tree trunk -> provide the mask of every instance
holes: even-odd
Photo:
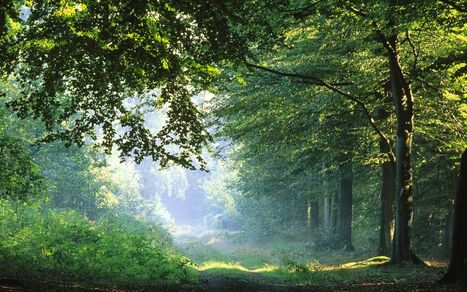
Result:
[[[323,206],[323,227],[325,234],[329,236],[330,235],[332,234],[331,215],[331,199],[329,195],[326,190],[326,192],[324,197]]]
[[[453,224],[451,256],[447,272],[439,282],[443,284],[450,283],[456,283],[460,287],[466,287],[467,273],[467,148],[462,155],[455,202]]]
[[[331,200],[331,232],[333,236],[335,236],[339,225],[339,204],[340,206],[339,199],[339,189],[338,191],[337,187]]]
[[[451,251],[452,245],[452,236],[453,218],[453,214],[451,210],[450,209],[445,219],[444,238],[444,244],[443,242],[444,248],[444,253],[448,258],[449,256]]]
[[[352,229],[352,206],[353,202],[352,185],[352,165],[351,158],[347,158],[339,167],[340,183],[340,215],[339,236],[340,244],[343,245],[346,250],[354,250],[352,243],[351,237]]]
[[[331,196],[329,192],[329,189],[327,181],[327,176],[325,164],[323,162],[323,187],[324,191],[323,208],[323,229],[326,236],[328,237],[332,234],[331,219]]]
[[[413,200],[412,190],[413,186],[411,154],[412,150],[413,122],[413,98],[410,86],[405,79],[399,59],[398,42],[397,35],[392,35],[385,43],[388,52],[390,69],[392,93],[395,105],[395,112],[397,123],[396,146],[396,204],[395,231],[392,245],[391,264],[397,264],[405,262],[423,263],[413,253],[410,248],[410,242],[413,212],[412,200]]]
[[[311,228],[314,229],[318,228],[319,226],[319,204],[316,200],[312,200],[310,204],[311,216]]]
[[[393,228],[394,210],[395,180],[395,162],[387,161],[382,164],[382,183],[380,197],[381,202],[380,225],[379,238],[378,255],[389,255],[390,251],[391,243],[391,232]],[[380,150],[382,153],[386,153],[391,150],[387,146],[383,140],[380,144]]]

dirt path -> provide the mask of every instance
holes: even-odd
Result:
[[[297,291],[298,286],[289,286],[281,282],[272,280],[273,279],[257,274],[233,275],[215,275],[205,272],[201,272],[199,284],[204,291]]]
[[[414,285],[410,285],[375,283],[356,283],[344,286],[331,286],[327,287],[319,286],[309,286],[289,285],[277,282],[271,282],[271,279],[259,275],[239,276],[214,275],[202,271],[198,283],[193,283],[171,287],[149,287],[134,289],[124,289],[88,288],[76,286],[66,286],[35,283],[37,284],[23,283],[14,280],[0,279],[0,291],[110,291],[114,292],[127,291],[161,291],[202,292],[251,291],[271,291],[275,292],[296,291],[396,291],[460,291],[450,287],[442,286],[441,288],[430,283]]]
[[[414,285],[409,285],[377,283],[356,283],[344,286],[313,286],[293,285],[277,282],[271,282],[271,279],[260,275],[237,276],[215,275],[207,273],[202,273],[198,284],[187,285],[180,287],[173,291],[272,291],[276,292],[291,291],[457,291],[453,288],[444,286],[439,287],[429,283]]]

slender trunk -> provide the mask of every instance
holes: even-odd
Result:
[[[395,162],[387,161],[382,164],[382,183],[380,196],[381,204],[380,223],[379,242],[378,251],[377,251],[379,255],[389,255],[390,251],[391,243],[391,232],[393,228],[394,210],[395,181]],[[380,144],[380,150],[382,153],[386,153],[390,150],[384,142],[383,140]]]
[[[326,169],[324,162],[323,165],[323,187],[324,191],[323,206],[323,227],[325,235],[328,236],[331,234],[331,197],[329,193],[327,179],[326,173],[325,169]]]
[[[351,237],[352,229],[352,206],[353,202],[352,185],[352,165],[351,158],[347,158],[339,167],[340,183],[340,216],[339,235],[339,239],[346,250],[354,250],[352,243]]]
[[[314,229],[318,228],[319,226],[319,205],[318,201],[314,200],[310,202],[311,216],[311,228]]]
[[[324,197],[323,204],[323,225],[324,231],[326,235],[330,235],[332,233],[331,220],[331,199],[328,193],[326,193]]]
[[[451,210],[450,209],[447,215],[446,214],[444,233],[444,244],[443,242],[444,248],[444,253],[448,258],[449,256],[451,251],[452,243],[452,232],[453,218],[453,214]]]
[[[332,195],[331,204],[331,232],[333,236],[335,236],[339,225],[339,199],[339,191],[340,190],[336,189],[333,196]]]
[[[465,287],[467,278],[467,148],[462,156],[455,203],[453,224],[451,256],[447,272],[440,281],[442,283],[456,283],[460,287]]]

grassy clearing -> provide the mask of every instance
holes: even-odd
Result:
[[[233,277],[249,279],[255,279],[264,282],[279,282],[292,285],[319,286],[327,287],[332,286],[346,286],[360,283],[373,284],[408,284],[413,285],[431,283],[438,279],[442,270],[439,268],[408,265],[400,267],[382,266],[387,262],[387,258],[381,257],[380,259],[372,258],[356,262],[351,262],[340,265],[321,265],[315,262],[301,264],[293,263],[288,263],[281,265],[271,265],[265,264],[262,268],[250,269],[239,263],[232,263],[220,261],[209,261],[202,264],[197,267],[198,271],[207,273],[211,276],[224,277],[228,278]]]
[[[395,267],[383,265],[390,259],[383,257],[377,257],[355,262],[351,262],[339,265],[333,265],[305,264],[303,268],[294,270],[288,269],[287,282],[309,285],[327,286],[332,285],[351,285],[356,283],[381,284],[407,284],[432,283],[438,279],[441,271],[439,268],[414,266],[415,265],[408,265]]]
[[[408,265],[393,267],[384,265],[389,259],[385,257],[368,257],[366,253],[358,250],[350,253],[342,251],[318,251],[306,248],[304,241],[296,240],[270,239],[265,242],[252,244],[238,241],[224,234],[207,236],[189,241],[180,246],[181,252],[193,260],[199,273],[205,277],[243,278],[250,281],[276,283],[282,283],[288,285],[298,285],[327,287],[361,285],[427,285],[436,281],[440,276],[445,267],[438,263],[429,267],[424,267]]]

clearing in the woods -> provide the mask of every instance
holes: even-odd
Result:
[[[85,291],[89,290],[100,291],[125,291],[129,290],[142,291],[304,291],[449,291],[455,287],[439,286],[435,283],[446,268],[447,262],[433,259],[426,259],[427,266],[418,266],[409,264],[401,266],[387,266],[388,258],[383,256],[374,257],[357,250],[351,253],[343,251],[329,251],[313,252],[314,248],[304,238],[282,238],[274,237],[254,243],[242,241],[241,237],[225,231],[208,231],[186,227],[175,234],[175,242],[181,253],[189,257],[194,263],[195,276],[192,282],[171,286],[125,287],[111,288],[95,287],[75,283],[45,282],[38,281],[22,282],[11,280],[0,280],[0,289],[15,291],[36,290],[51,291]]]

